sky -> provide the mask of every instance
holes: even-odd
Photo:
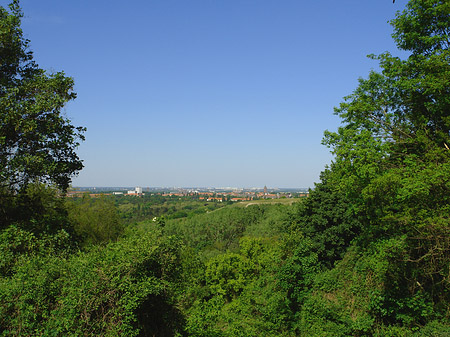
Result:
[[[73,181],[73,186],[224,187],[313,187],[321,172],[333,159],[329,149],[321,144],[324,130],[336,131],[341,122],[332,109],[355,89],[359,77],[367,77],[370,70],[379,68],[376,62],[365,56],[389,51],[395,54],[396,47],[391,37],[392,28],[387,22],[406,5],[406,0],[341,0],[302,1],[298,0],[84,0],[72,1],[50,0],[21,0],[24,15],[22,27],[38,65],[50,72],[64,71],[66,75],[74,78],[77,99],[67,104],[65,113],[74,125],[87,127],[86,138],[77,151],[85,167]],[[3,7],[9,2],[0,0]]]

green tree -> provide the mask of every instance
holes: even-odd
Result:
[[[335,185],[333,179],[333,172],[329,170],[325,170],[321,175],[321,182],[317,184],[314,190],[310,192],[310,197],[297,204],[297,216],[292,220],[291,227],[292,231],[299,230],[303,235],[309,239],[312,247],[311,250],[317,253],[320,263],[330,268],[334,265],[334,262],[341,259],[354,238],[361,232],[361,224],[353,209],[353,207],[345,193],[339,190]]]
[[[45,187],[51,185],[63,191],[67,188],[73,175],[77,173],[83,166],[75,151],[80,141],[84,139],[84,128],[73,126],[62,112],[64,105],[77,96],[73,91],[73,79],[65,76],[63,72],[49,74],[39,67],[33,59],[33,54],[29,49],[29,40],[25,39],[20,25],[23,14],[19,6],[19,1],[15,0],[7,7],[0,6],[0,228],[15,224],[36,234],[40,232],[53,233],[62,228],[68,229],[65,210],[59,197],[54,189]]]
[[[70,182],[71,177],[84,167],[74,150],[84,138],[83,133],[85,129],[81,127],[76,127],[62,114],[61,110],[67,102],[74,99],[76,95],[73,91],[74,80],[61,72],[49,74],[38,67],[29,48],[29,40],[25,39],[20,27],[22,15],[18,0],[14,0],[8,8],[0,7],[0,164],[0,188],[3,195],[8,191],[18,191],[30,182],[35,181],[55,183],[59,188],[66,189]]]
[[[71,201],[67,201],[68,218],[73,226],[75,233],[81,237],[85,244],[93,244],[106,243],[109,241],[117,239],[122,232],[124,228],[120,221],[119,215],[117,209],[114,205],[113,201],[103,196],[97,199],[89,197],[87,194],[83,196],[82,200],[77,202]]]
[[[450,64],[449,37],[450,31],[449,2],[440,0],[411,0],[403,13],[399,13],[391,23],[394,28],[393,36],[399,48],[411,54],[405,61],[388,53],[370,57],[380,60],[381,73],[372,71],[367,79],[360,79],[358,88],[336,109],[336,113],[342,118],[344,125],[335,133],[326,132],[324,142],[332,148],[336,158],[333,169],[342,168],[348,178],[343,182],[349,190],[360,191],[368,182],[388,169],[407,166],[406,158],[417,159],[430,153],[434,156],[438,155],[438,161],[444,161],[450,139]],[[356,184],[357,188],[350,188]]]
[[[354,215],[361,221],[361,233],[357,239],[358,244],[364,247],[390,240],[404,242],[404,246],[391,261],[389,275],[380,294],[382,301],[376,305],[381,308],[389,308],[388,313],[384,312],[377,317],[388,323],[418,324],[424,322],[423,315],[416,313],[413,305],[407,306],[408,298],[427,298],[433,303],[434,315],[440,315],[448,310],[450,283],[448,278],[450,255],[450,207],[450,52],[449,48],[450,22],[450,2],[443,0],[411,0],[406,7],[391,23],[394,29],[393,37],[398,47],[409,54],[405,60],[388,53],[370,57],[379,61],[381,72],[372,71],[366,79],[360,79],[358,87],[336,110],[344,124],[335,132],[326,132],[324,143],[332,148],[335,158],[330,168],[329,183],[347,199]]]

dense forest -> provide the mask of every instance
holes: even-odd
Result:
[[[97,198],[64,198],[71,179],[83,166],[75,150],[84,137],[84,128],[73,126],[61,111],[64,105],[75,97],[72,79],[61,72],[49,74],[37,65],[21,30],[22,11],[17,0],[0,11],[0,336],[398,336],[450,336],[450,2],[446,0],[410,0],[405,9],[390,22],[394,30],[393,39],[406,57],[402,59],[387,53],[370,57],[379,64],[379,71],[372,71],[334,111],[343,121],[337,132],[326,131],[323,143],[331,149],[334,158],[308,197],[291,204],[256,203],[247,207],[224,204],[220,207],[191,203],[168,204],[156,197],[140,205],[131,199]]]

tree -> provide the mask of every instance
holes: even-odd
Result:
[[[405,244],[393,257],[389,282],[385,282],[384,302],[380,306],[391,307],[390,314],[382,319],[397,321],[400,314],[414,317],[415,313],[405,313],[405,298],[426,295],[441,313],[448,309],[450,286],[448,275],[448,267],[450,259],[450,159],[450,2],[443,0],[411,0],[406,7],[391,23],[394,29],[393,37],[399,48],[410,54],[405,60],[387,53],[372,57],[380,62],[381,72],[372,71],[366,79],[360,79],[358,87],[335,111],[344,122],[337,132],[326,132],[324,143],[331,147],[336,157],[331,166],[330,184],[343,193],[351,205],[353,212],[362,222],[358,243],[366,247],[392,239]]]
[[[88,195],[86,193],[80,201],[67,201],[68,217],[73,226],[75,233],[80,236],[83,240],[84,245],[88,245],[106,243],[113,240],[116,240],[123,231],[123,225],[121,224],[118,212],[112,201],[103,196],[97,199],[93,199]]]
[[[449,144],[450,118],[450,52],[448,48],[450,41],[450,2],[442,0],[411,0],[407,6],[406,10],[390,22],[394,28],[393,36],[399,48],[411,53],[407,60],[402,60],[387,53],[371,57],[380,61],[381,73],[371,72],[368,79],[361,79],[358,87],[335,111],[342,118],[345,126],[340,128],[338,133],[326,133],[324,142],[333,148],[338,160],[351,161],[352,165],[366,164],[367,159],[380,161],[384,159],[395,160],[411,154],[422,155],[432,147],[444,148]],[[368,159],[362,153],[357,152],[363,149]],[[363,143],[369,141],[364,148]]]
[[[450,142],[450,53],[449,49],[450,21],[450,3],[442,0],[411,0],[403,13],[399,13],[391,23],[394,28],[393,36],[399,48],[411,53],[405,61],[388,53],[372,57],[380,61],[381,73],[371,72],[368,79],[360,79],[360,84],[353,94],[345,98],[336,112],[343,120],[344,125],[336,133],[326,132],[324,143],[330,146],[336,156],[332,169],[335,174],[337,184],[361,207],[368,211],[377,210],[377,219],[383,214],[399,212],[398,205],[399,201],[411,208],[445,206],[450,201],[447,195],[449,180],[441,175],[449,170],[450,152],[447,147]],[[369,217],[373,218],[374,213],[368,213]]]
[[[84,128],[73,126],[69,120],[64,115],[62,109],[67,102],[74,99],[76,95],[73,91],[74,80],[61,72],[49,74],[38,67],[29,48],[29,41],[23,37],[23,33],[20,27],[22,15],[18,0],[14,0],[9,6],[9,10],[0,6],[0,169],[0,190],[4,192],[18,192],[32,182],[54,183],[63,190],[67,188],[73,175],[83,168],[82,162],[75,152],[80,140],[84,140]]]
[[[302,233],[310,242],[312,249],[317,256],[321,264],[330,268],[334,265],[335,261],[340,260],[344,255],[351,242],[361,232],[361,224],[357,216],[353,213],[352,206],[344,192],[340,191],[334,184],[332,174],[328,169],[321,173],[321,182],[316,185],[309,198],[305,199],[297,205],[297,214],[300,215],[295,217],[291,225],[291,230],[299,229]]]

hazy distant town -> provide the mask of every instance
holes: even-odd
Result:
[[[268,188],[267,186],[261,187],[242,188],[226,187],[222,187],[218,188],[214,187],[139,187],[73,187],[68,192],[68,196],[75,196],[87,193],[93,196],[105,195],[130,196],[157,195],[156,194],[167,196],[196,196],[199,200],[212,201],[240,201],[260,199],[266,199],[289,198],[309,196],[309,188]]]

